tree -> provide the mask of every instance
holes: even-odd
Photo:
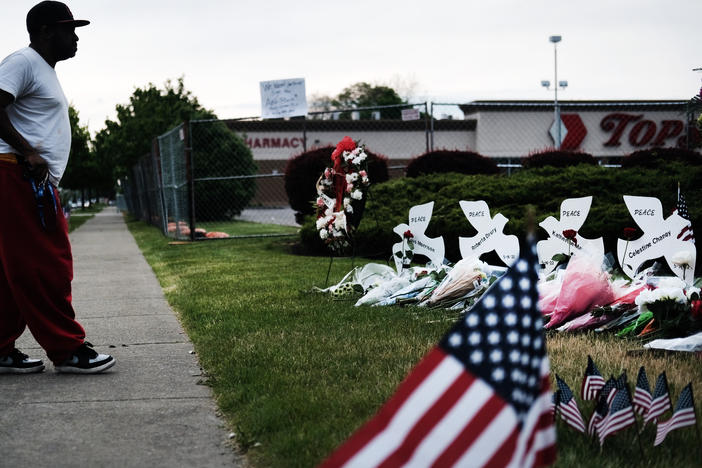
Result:
[[[61,186],[68,189],[80,191],[84,200],[86,190],[102,188],[99,174],[97,161],[90,147],[90,135],[87,127],[80,126],[78,112],[73,106],[69,106],[69,120],[71,128],[71,144],[69,160],[61,181]]]
[[[175,84],[170,81],[166,81],[164,89],[159,89],[153,84],[135,90],[127,105],[116,105],[117,121],[106,120],[106,128],[96,134],[95,147],[100,159],[113,161],[114,167],[112,174],[115,179],[127,175],[140,159],[152,151],[153,140],[186,121],[203,120],[213,120],[191,125],[191,151],[195,184],[195,218],[199,221],[227,220],[239,214],[255,194],[255,179],[246,177],[255,173],[256,169],[251,151],[245,144],[242,138],[227,128],[224,123],[217,121],[214,113],[203,108],[191,92],[185,89],[183,79],[179,78]],[[185,151],[179,162],[185,167]]]
[[[196,181],[194,189],[195,218],[199,221],[226,221],[238,216],[254,196],[256,189],[256,180],[247,176],[255,174],[257,170],[252,153],[241,137],[233,132],[221,121],[191,123],[191,140],[194,177]]]
[[[116,105],[117,121],[107,120],[105,123],[106,127],[97,133],[95,140],[95,149],[100,158],[112,161],[114,168],[113,175],[115,179],[126,175],[129,169],[142,157],[151,151],[153,139],[186,120],[217,118],[214,113],[203,108],[191,92],[186,90],[181,76],[174,85],[169,79],[161,90],[152,83],[143,88],[136,88],[127,105]]]
[[[358,82],[344,89],[334,98],[316,94],[312,96],[312,100],[311,108],[315,110],[351,109],[371,107],[386,106],[407,104],[407,101],[400,96],[392,87],[381,85],[372,85],[366,82]],[[397,108],[379,110],[381,118],[390,119],[401,119],[401,108]],[[365,111],[359,111],[359,119],[373,119],[373,110],[367,110]],[[341,120],[351,120],[351,112],[342,112],[339,117]],[[323,115],[318,118],[325,118]]]

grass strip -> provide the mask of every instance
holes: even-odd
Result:
[[[68,232],[71,232],[79,227],[94,216],[94,214],[88,214],[90,215],[70,216],[68,220]]]
[[[252,464],[259,467],[309,467],[317,464],[377,410],[421,357],[433,346],[457,317],[456,313],[433,309],[388,307],[353,307],[353,301],[338,301],[308,291],[314,286],[323,286],[330,259],[289,254],[292,240],[283,238],[243,239],[171,246],[156,228],[131,220],[127,224],[193,342],[221,410]],[[663,369],[668,373],[673,404],[684,385],[691,381],[698,393],[702,392],[702,367],[697,355],[649,353],[630,357],[626,352],[641,345],[607,336],[558,334],[547,337],[552,370],[562,376],[577,395],[589,353],[606,377],[626,370],[633,387],[639,366],[645,364],[651,384]],[[655,428],[650,425],[641,435],[644,452],[642,460],[633,429],[608,439],[601,455],[599,445],[559,423],[559,466],[615,467],[634,464],[642,466],[699,466],[700,446],[694,429],[675,430],[661,447],[652,448]],[[351,259],[334,259],[329,280],[335,282],[351,269]],[[586,420],[594,408],[594,402],[578,402]],[[699,397],[696,411],[702,415]],[[355,265],[367,262],[356,259]]]

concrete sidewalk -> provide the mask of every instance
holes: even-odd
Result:
[[[114,355],[117,363],[111,370],[99,375],[71,375],[57,374],[43,352],[27,330],[16,346],[31,357],[43,359],[48,366],[44,373],[20,376],[0,374],[0,467],[205,467],[242,466],[245,462],[229,447],[226,429],[218,418],[209,387],[197,384],[203,377],[191,344],[165,299],[156,277],[138,249],[121,216],[114,208],[107,208],[71,234],[74,259],[73,299],[77,315],[96,351]]]

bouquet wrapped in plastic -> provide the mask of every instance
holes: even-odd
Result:
[[[464,307],[463,300],[473,297],[484,291],[488,284],[487,278],[496,274],[501,274],[503,271],[476,259],[462,259],[450,270],[446,276],[436,287],[426,299],[424,304],[434,307],[439,306],[449,308],[459,304],[460,309]]]
[[[602,259],[587,255],[575,255],[570,260],[565,270],[558,297],[546,328],[554,328],[569,319],[583,314],[593,308],[602,306],[611,303],[615,298],[609,275],[602,269]]]

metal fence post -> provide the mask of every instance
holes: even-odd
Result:
[[[158,137],[154,137],[152,140],[152,165],[154,174],[153,181],[158,200],[157,202],[159,207],[159,215],[162,233],[167,236],[167,220],[165,215],[166,211],[164,190],[161,169],[161,150]]]
[[[306,133],[307,127],[307,115],[303,116],[303,139],[302,143],[303,147],[303,152],[307,152],[307,131]]]
[[[431,118],[429,115],[429,111],[427,102],[425,101],[424,105],[425,109],[424,116],[425,114],[425,153],[430,151],[430,123]]]
[[[434,149],[434,122],[433,109],[434,105],[433,100],[430,104],[430,109],[428,113],[430,121],[430,146],[428,150],[429,151],[433,151]],[[426,102],[425,104],[425,109],[426,107]]]
[[[184,137],[184,154],[186,166],[186,175],[188,190],[187,189],[188,201],[188,217],[190,233],[189,234],[191,242],[195,240],[195,213],[194,190],[194,181],[192,163],[191,132],[190,121],[186,120],[183,125]]]

